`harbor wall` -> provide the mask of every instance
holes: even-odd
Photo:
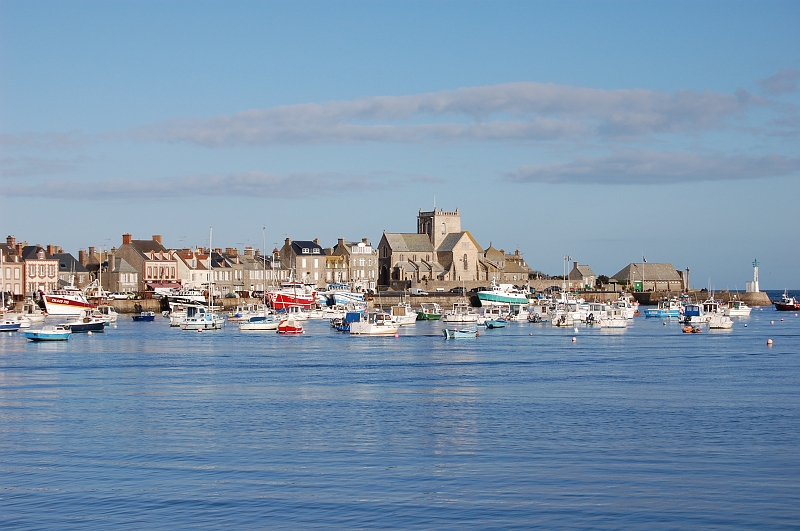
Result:
[[[714,299],[726,302],[733,300],[739,300],[744,302],[750,306],[770,306],[772,303],[768,296],[765,292],[736,292],[722,291],[713,293]],[[656,292],[646,292],[634,293],[633,296],[641,305],[657,305],[660,299],[683,295],[678,292],[654,291]],[[710,293],[706,291],[693,290],[688,293],[693,301],[701,302],[709,298]]]

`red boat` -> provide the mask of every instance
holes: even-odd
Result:
[[[304,333],[303,325],[299,322],[291,318],[280,321],[278,328],[278,334],[287,335],[299,335]]]
[[[796,311],[800,310],[800,303],[798,303],[794,297],[788,297],[788,291],[785,291],[780,301],[777,301],[774,303],[777,311]]]
[[[266,295],[268,301],[271,307],[276,310],[285,309],[291,306],[298,306],[304,309],[309,309],[316,303],[316,292],[307,287],[304,283],[291,281],[282,284],[280,288],[268,291]]]

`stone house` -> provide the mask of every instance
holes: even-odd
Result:
[[[73,285],[81,289],[89,285],[93,279],[91,274],[87,268],[77,260],[74,256],[69,253],[56,253],[52,256],[57,259],[59,263],[59,268],[58,277],[60,285]]]
[[[328,257],[327,263],[326,282],[350,282],[353,288],[360,289],[375,289],[378,279],[378,251],[374,249],[366,237],[357,242],[352,242],[339,238],[336,245],[327,253]],[[335,257],[341,257],[341,262]],[[340,271],[343,266],[345,271]]]
[[[590,290],[595,289],[597,277],[591,268],[587,265],[582,265],[577,262],[573,262],[573,269],[567,274],[568,288],[571,289],[581,289]]]
[[[21,299],[25,293],[25,273],[24,264],[21,257],[22,245],[18,245],[14,236],[8,236],[5,244],[0,244],[0,284],[3,293],[16,299]]]
[[[687,288],[683,273],[675,269],[672,264],[642,262],[644,263],[631,263],[611,277],[620,283],[626,285],[631,291],[656,291],[683,292]]]
[[[24,263],[25,281],[25,294],[31,296],[35,293],[41,291],[45,292],[54,290],[58,288],[58,276],[59,262],[53,255],[49,253],[40,245],[35,245],[31,246],[23,246],[21,250],[21,258]]]
[[[122,245],[115,251],[115,256],[121,258],[136,269],[139,274],[137,280],[137,291],[149,291],[159,288],[180,288],[180,283],[177,275],[178,261],[174,256],[172,251],[164,248],[161,235],[155,235],[149,240],[133,240],[131,234],[127,233],[122,235]]]
[[[310,284],[319,284],[324,282],[326,266],[325,251],[319,244],[319,240],[315,239],[312,241],[293,241],[286,237],[284,245],[280,251],[280,256],[282,267],[295,272],[294,279]]]
[[[112,292],[137,292],[139,284],[139,271],[123,259],[112,254],[109,258],[108,263],[108,268],[102,273],[102,279],[103,289]]]

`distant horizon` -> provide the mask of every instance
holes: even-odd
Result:
[[[800,196],[800,61],[799,2],[696,2],[405,2],[401,3],[204,1],[186,2],[8,1],[0,3],[0,193],[5,199],[0,228],[21,240],[62,246],[65,250],[116,245],[121,234],[162,235],[169,248],[204,242],[211,225],[220,247],[260,246],[264,226],[269,246],[288,237],[332,242],[338,238],[379,240],[381,232],[415,232],[414,218],[420,208],[460,209],[464,227],[482,244],[521,252],[532,269],[559,274],[565,254],[607,276],[642,257],[691,271],[692,282],[733,289],[752,279],[752,259],[760,260],[762,286],[800,285],[800,209],[790,203]]]

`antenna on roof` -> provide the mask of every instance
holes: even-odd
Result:
[[[436,197],[434,194],[434,202],[433,200],[434,212],[436,209]]]

